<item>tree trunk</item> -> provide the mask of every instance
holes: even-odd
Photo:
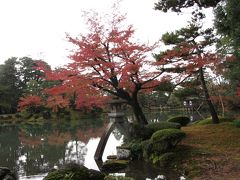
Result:
[[[219,119],[216,111],[210,99],[209,93],[208,91],[204,77],[204,73],[202,68],[201,67],[199,71],[200,75],[200,79],[204,94],[206,100],[209,107],[209,110],[211,114],[212,118],[212,122],[215,124],[219,123]]]
[[[142,110],[141,106],[140,106],[138,101],[137,98],[134,98],[130,105],[131,105],[132,108],[135,116],[138,123],[141,124],[145,125],[149,123],[148,122]]]

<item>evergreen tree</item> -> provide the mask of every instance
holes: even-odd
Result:
[[[225,67],[226,68],[225,73],[225,78],[229,81],[233,91],[231,95],[236,95],[236,87],[240,87],[240,70],[239,72],[240,64],[240,1],[238,0],[230,0],[218,5],[214,12],[215,12],[215,20],[214,24],[216,28],[219,35],[221,36],[218,42],[218,47],[219,51],[226,56],[232,55],[232,53],[235,57],[235,59],[231,61],[226,62]]]
[[[203,95],[204,93],[204,98],[208,105],[210,113],[211,114],[213,123],[219,123],[219,119],[210,97],[210,95],[206,83],[206,78],[205,69],[213,66],[212,65],[216,66],[219,62],[218,56],[207,49],[216,41],[213,34],[213,29],[209,28],[204,30],[202,27],[202,20],[204,16],[201,11],[195,11],[193,14],[192,20],[187,27],[174,32],[164,34],[162,37],[163,42],[167,45],[171,45],[172,49],[166,51],[159,54],[158,57],[160,59],[164,59],[167,61],[175,62],[178,65],[177,68],[170,68],[171,71],[177,73],[192,74],[198,74],[198,78],[201,84]]]
[[[12,113],[16,112],[17,102],[21,94],[20,85],[20,80],[18,75],[17,66],[18,62],[16,57],[9,58],[11,59],[6,60],[4,64],[0,66],[0,105],[1,113]]]

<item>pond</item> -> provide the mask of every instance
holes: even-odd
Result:
[[[94,154],[101,136],[107,125],[105,121],[96,117],[84,117],[78,121],[50,121],[52,120],[44,121],[40,121],[17,124],[0,124],[0,166],[8,167],[18,173],[20,180],[29,179],[42,179],[49,171],[55,167],[60,167],[65,164],[70,162],[74,162],[82,164],[91,169],[100,170],[94,160]],[[139,180],[148,178],[153,179],[159,175],[164,175],[170,179],[178,179],[180,175],[172,171],[171,172],[163,170],[141,161],[132,163],[130,165],[125,171],[120,173],[121,174],[132,177]],[[123,135],[116,128],[111,134],[107,143],[103,156],[103,161],[105,161],[107,156],[116,154],[116,147],[122,143],[123,139]]]

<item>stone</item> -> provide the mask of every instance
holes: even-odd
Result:
[[[117,159],[117,156],[115,155],[109,155],[108,154],[107,159]]]
[[[131,155],[131,151],[130,150],[119,146],[120,147],[115,148],[117,149],[117,159],[121,160],[125,160],[130,159]]]

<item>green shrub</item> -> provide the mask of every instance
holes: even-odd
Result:
[[[181,116],[177,116],[179,117],[174,117],[167,120],[167,122],[171,122],[178,123],[182,126],[186,126],[190,121],[191,120],[187,117]]]
[[[20,112],[20,116],[21,115],[23,119],[28,119],[32,117],[34,115],[26,110],[24,110]]]
[[[154,132],[155,132],[159,130],[166,129],[180,129],[181,127],[182,126],[178,123],[172,122],[162,121],[164,122],[153,123],[146,125],[146,128],[150,129]]]
[[[152,153],[156,152],[157,153],[163,153],[168,152],[174,148],[186,135],[184,132],[178,129],[163,129],[165,130],[160,130],[154,133],[152,136],[150,141],[152,146],[152,150],[151,148]]]
[[[134,159],[141,159],[142,157],[143,152],[142,141],[140,140],[134,140],[130,141],[122,145],[123,148],[126,148],[130,150],[131,152],[131,158]]]
[[[150,138],[153,133],[154,132],[150,129],[145,127],[145,126],[139,124],[135,124],[133,123],[129,125],[129,130],[130,138],[132,139],[136,139],[145,140]]]
[[[53,171],[49,173],[48,174],[43,180],[85,180],[89,179],[94,180],[104,180],[105,175],[104,174],[94,170],[89,169],[81,165],[74,164],[70,164],[66,167],[64,168],[59,170]]]
[[[146,140],[141,142],[142,148],[142,157],[147,160],[148,160],[151,155],[152,151],[152,144],[150,140]]]
[[[233,120],[233,125],[237,127],[240,127],[240,120],[235,120],[234,122]]]
[[[172,152],[168,152],[160,155],[152,154],[150,158],[150,160],[154,163],[152,164],[156,164],[162,167],[164,167],[169,166],[174,159],[176,155],[176,154]]]

